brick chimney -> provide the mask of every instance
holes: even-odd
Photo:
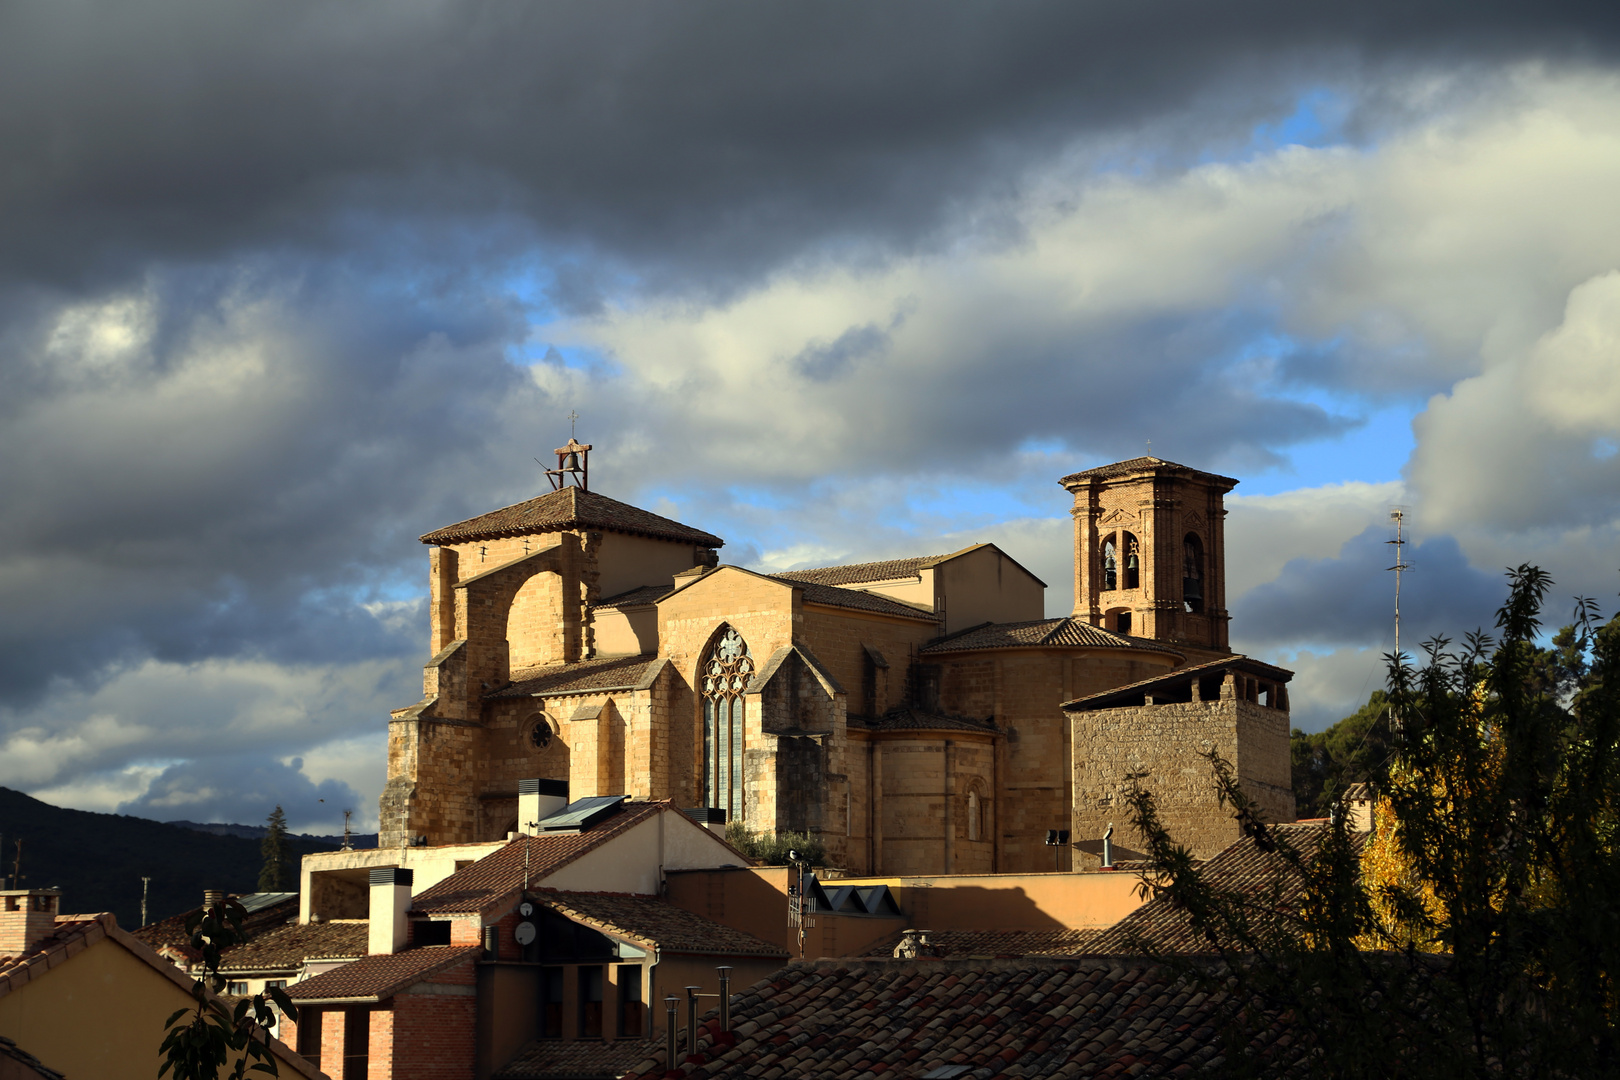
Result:
[[[518,783],[518,832],[523,835],[537,835],[540,831],[535,825],[569,805],[569,782],[565,780],[520,779]]]
[[[61,890],[51,888],[0,891],[0,956],[16,956],[30,952],[55,931],[55,920],[60,911]]]
[[[409,934],[409,924],[407,916],[411,901],[413,870],[401,867],[374,868],[370,872],[370,892],[368,954],[390,954],[398,952],[407,941]]]

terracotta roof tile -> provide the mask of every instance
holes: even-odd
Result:
[[[1062,477],[1058,483],[1064,486],[1083,481],[1112,479],[1150,472],[1163,472],[1176,473],[1224,483],[1230,487],[1235,486],[1239,483],[1237,479],[1201,471],[1187,466],[1150,456],[1143,456],[1079,472]]]
[[[1202,871],[1205,881],[1233,898],[1268,907],[1275,902],[1285,908],[1298,900],[1303,885],[1278,853],[1260,851],[1253,839],[1245,837],[1235,842],[1203,864]],[[1209,943],[1191,927],[1187,914],[1162,896],[1148,901],[1102,933],[1094,945],[1096,952],[1124,955],[1140,953],[1143,941],[1166,951],[1206,952]],[[1327,833],[1328,824],[1299,822],[1269,826],[1276,836],[1308,856]],[[1367,834],[1351,833],[1353,843],[1363,843]]]
[[[1173,685],[1206,673],[1227,669],[1233,669],[1285,684],[1293,677],[1293,672],[1238,654],[1197,664],[1184,666],[1144,679],[1063,703],[1063,707],[1081,709],[1109,707],[1115,699],[1128,699],[1141,695],[1145,690],[1162,685]]]
[[[9,1077],[37,1077],[41,1080],[63,1080],[63,1074],[47,1067],[31,1054],[21,1048],[11,1039],[0,1034],[0,1060],[12,1062],[12,1068],[0,1068],[0,1074]]]
[[[625,831],[669,808],[671,803],[626,803],[620,812],[578,833],[556,833],[519,837],[416,895],[411,908],[418,913],[437,915],[482,913],[500,901],[523,890],[526,850],[530,882],[539,883],[547,875]]]
[[[600,601],[594,607],[598,609],[618,609],[635,606],[654,604],[675,589],[673,581],[668,584],[642,586]]]
[[[494,1080],[614,1080],[640,1061],[658,1052],[663,1043],[660,1039],[623,1039],[611,1041],[585,1040],[566,1042],[555,1040],[538,1040],[525,1046],[513,1060],[494,1074]]]
[[[795,581],[834,586],[894,580],[918,576],[922,569],[928,568],[949,557],[943,554],[874,562],[788,571],[773,576]]]
[[[1073,647],[1136,649],[1180,655],[1176,650],[1157,641],[1112,633],[1071,617],[1011,623],[992,623],[970,628],[919,649],[924,655],[974,650],[1055,646]]]
[[[665,661],[655,656],[637,656],[587,660],[572,664],[550,665],[514,671],[511,685],[487,694],[485,698],[503,698],[558,695],[572,693],[633,689],[643,685]]]
[[[190,949],[191,936],[185,931],[185,920],[198,909],[194,908],[152,923],[131,932],[133,936],[155,950],[168,945],[183,951]],[[242,921],[243,930],[251,938],[266,931],[283,925],[297,916],[299,908],[298,893],[287,893],[285,898],[250,911]],[[231,898],[239,900],[264,894],[231,894]]]
[[[804,581],[781,575],[763,575],[801,589],[804,602],[873,612],[929,622],[938,622],[937,614],[906,604],[883,595]]]
[[[257,936],[245,944],[226,951],[221,957],[222,970],[295,970],[308,958],[358,957],[367,954],[369,922],[362,920],[348,921],[285,925]]]
[[[55,966],[68,956],[75,954],[85,946],[101,940],[108,935],[108,930],[116,925],[110,913],[95,915],[60,915],[56,917],[54,930],[31,949],[14,955],[0,955],[0,997],[11,989],[29,982],[35,968],[41,973]]]
[[[787,958],[789,954],[782,948],[741,931],[712,921],[655,897],[608,893],[542,891],[536,898],[572,920],[632,939],[670,953],[730,956],[745,955]]]
[[[850,721],[864,724],[865,730],[876,731],[917,730],[951,730],[974,731],[986,734],[995,734],[999,731],[992,722],[970,718],[945,716],[906,706],[899,706],[889,710],[877,718],[848,717]]]
[[[929,955],[944,957],[1020,958],[1025,957],[1074,957],[1096,953],[1092,946],[1103,931],[1094,929],[1057,929],[1046,930],[926,931],[927,943],[933,950]],[[873,958],[891,957],[905,934],[901,931],[873,945],[864,955]]]
[[[435,530],[419,538],[425,544],[447,544],[506,536],[581,528],[597,528],[714,548],[724,546],[721,538],[594,492],[569,487]]]
[[[694,1077],[918,1078],[943,1065],[968,1065],[964,1078],[1177,1076],[1217,1071],[1224,1065],[1218,1032],[1232,1008],[1224,994],[1198,994],[1195,983],[1160,966],[1105,957],[1067,959],[797,962],[736,996],[732,1004],[734,1045],[717,1044],[713,1020],[700,1026],[696,1063],[682,1064],[675,1076]],[[1310,1062],[1309,1036],[1275,1021],[1261,1026],[1252,1043],[1270,1078],[1305,1076]],[[667,1066],[656,1048],[629,1075],[646,1080],[664,1075]]]
[[[421,946],[398,953],[365,956],[287,987],[288,994],[296,1002],[351,998],[382,998],[387,997],[433,975],[482,955],[482,947],[475,946]]]

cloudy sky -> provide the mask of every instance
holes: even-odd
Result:
[[[1554,573],[1559,617],[1577,592],[1615,606],[1620,532],[1620,20],[1611,4],[1287,3],[565,3],[21,0],[0,10],[0,783],[63,805],[156,817],[258,821],[280,801],[297,829],[375,823],[387,711],[416,700],[426,645],[424,531],[539,492],[535,458],[567,439],[570,410],[595,446],[592,487],[726,536],[725,560],[766,570],[932,552],[992,539],[1048,580],[1053,614],[1071,604],[1063,473],[1147,452],[1242,479],[1228,519],[1234,646],[1295,668],[1295,723],[1319,729],[1365,700],[1390,642],[1389,510],[1411,508],[1403,641],[1488,623],[1508,564],[1534,560]]]

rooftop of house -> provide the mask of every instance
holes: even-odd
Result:
[[[1277,850],[1264,851],[1254,838],[1244,836],[1204,863],[1201,871],[1206,883],[1248,906],[1250,916],[1286,913],[1300,898],[1304,884]],[[1210,951],[1210,942],[1192,926],[1187,912],[1168,896],[1158,896],[1150,900],[1101,933],[1092,946],[1097,953],[1140,955],[1145,944],[1164,951],[1196,953]],[[1319,822],[1296,822],[1268,826],[1268,831],[1277,842],[1289,845],[1308,857],[1329,832],[1329,825]],[[1363,844],[1366,834],[1351,833],[1352,843]]]
[[[434,945],[420,946],[396,953],[365,956],[289,986],[286,991],[296,1003],[338,1000],[359,1001],[380,1000],[465,961],[483,955],[481,946]]]
[[[1064,476],[1058,482],[1066,487],[1088,481],[1120,479],[1146,474],[1161,474],[1182,475],[1226,485],[1228,490],[1240,483],[1237,479],[1199,470],[1152,456],[1141,456]]]
[[[247,912],[242,924],[244,932],[251,938],[297,918],[300,895],[296,892],[260,892],[247,894],[232,894],[231,898],[241,903]],[[185,921],[201,907],[188,910],[156,921],[131,932],[134,937],[156,950],[167,947],[185,954],[191,951],[191,935],[185,930]]]
[[[534,884],[565,865],[663,811],[675,808],[672,802],[626,802],[618,813],[576,832],[543,833],[536,836],[520,836],[413,897],[412,911],[426,915],[481,914],[524,889],[525,874]]]
[[[978,543],[950,553],[854,564],[839,565],[782,572],[774,576],[796,581],[839,587],[919,578],[921,572],[984,548],[994,549],[1004,557],[1017,564],[994,544]],[[1032,572],[1029,576],[1039,582]]]
[[[1191,980],[1151,963],[1096,957],[1071,960],[843,960],[794,964],[739,994],[731,1005],[735,1046],[716,1045],[714,1020],[700,1027],[696,1063],[682,1064],[672,1076],[813,1076],[830,1080],[884,1075],[923,1078],[1178,1076],[1222,1066],[1220,1031],[1230,1007],[1225,995],[1204,993]],[[1271,1021],[1251,1044],[1271,1077],[1305,1076],[1309,1043],[1280,1022]],[[667,1066],[656,1051],[635,1065],[630,1075],[643,1080],[665,1076]]]
[[[586,660],[576,663],[547,665],[513,671],[510,685],[485,695],[490,698],[542,696],[626,690],[647,688],[666,661],[657,656],[636,656]]]
[[[571,920],[609,934],[626,938],[649,950],[688,955],[788,957],[787,950],[745,932],[712,921],[656,897],[594,892],[555,892],[537,891],[535,899]]]
[[[53,931],[24,952],[10,955],[0,955],[0,996],[29,982],[34,968],[41,974],[87,946],[108,937],[108,929],[117,926],[111,913],[56,915]]]
[[[368,954],[368,920],[343,920],[317,923],[290,923],[253,936],[248,942],[225,951],[221,959],[221,969],[227,971],[290,971],[299,968],[306,959],[356,957]]]
[[[949,958],[1005,959],[1031,957],[1076,957],[1093,953],[1091,946],[1102,931],[1094,929],[1024,929],[979,931],[959,930],[937,931],[901,931],[874,944],[862,955],[872,958],[894,957],[894,951],[908,933],[926,935],[926,945],[921,955]]]
[[[723,547],[724,541],[717,536],[594,492],[571,486],[434,530],[419,538],[426,544],[448,544],[581,528],[595,528],[712,548]]]
[[[934,642],[919,650],[923,655],[991,649],[1046,647],[1072,647],[1146,650],[1180,656],[1177,651],[1161,642],[1113,633],[1072,617],[1064,617],[1012,623],[987,623],[968,628]]]
[[[663,1039],[580,1040],[570,1042],[548,1039],[532,1041],[510,1062],[493,1074],[493,1080],[615,1080],[638,1062],[658,1053]]]
[[[1138,681],[1062,703],[1064,709],[1085,710],[1140,705],[1145,694],[1158,690],[1168,691],[1189,688],[1192,681],[1231,671],[1236,672],[1284,685],[1292,678],[1293,672],[1238,654],[1214,660],[1181,667]]]
[[[0,1076],[10,1078],[37,1077],[41,1080],[63,1080],[63,1074],[49,1068],[9,1038],[0,1034]]]

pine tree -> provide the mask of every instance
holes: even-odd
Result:
[[[258,880],[258,889],[262,892],[282,891],[291,879],[290,854],[287,841],[286,819],[282,807],[278,804],[267,819],[268,830],[262,841],[261,850],[264,861]]]

